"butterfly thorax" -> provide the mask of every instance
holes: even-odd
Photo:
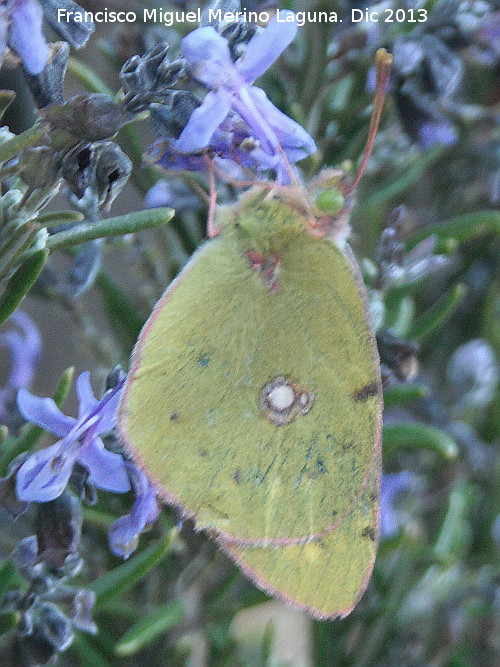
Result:
[[[291,206],[277,198],[268,195],[259,188],[254,188],[243,195],[236,204],[221,207],[219,211],[219,221],[221,228],[221,235],[230,238],[238,243],[244,251],[256,252],[266,256],[272,253],[279,253],[291,243],[304,234],[307,226],[306,218]]]
[[[309,188],[298,187],[278,187],[271,189],[260,186],[256,186],[243,194],[235,204],[220,207],[218,213],[218,224],[221,229],[221,235],[234,240],[242,247],[243,251],[257,252],[266,257],[273,253],[279,254],[292,243],[300,239],[300,243],[307,243],[312,238],[327,238],[342,248],[349,234],[349,226],[348,222],[352,201],[343,203],[334,214],[326,213],[315,203],[321,201],[322,195],[337,192],[343,202],[342,194],[331,187],[331,179],[325,182],[325,177],[330,175],[325,172],[318,176]]]

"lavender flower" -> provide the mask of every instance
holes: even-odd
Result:
[[[448,263],[448,257],[434,254],[437,238],[433,235],[429,236],[416,245],[412,250],[406,252],[404,239],[411,221],[405,206],[399,206],[390,213],[387,224],[380,237],[376,250],[376,257],[378,268],[378,276],[373,284],[383,289],[397,285],[407,285],[416,282],[440,269]]]
[[[57,20],[57,10],[62,6],[70,10],[73,14],[82,8],[71,0],[64,0],[61,4],[60,0],[2,0],[0,8],[0,66],[3,59],[7,46],[10,46],[21,59],[27,73],[31,75],[39,75],[45,67],[49,59],[50,51],[42,32],[42,25],[44,14],[55,31],[59,33],[76,48],[83,46],[94,29],[94,24],[88,20],[79,22],[74,19],[67,24]]]
[[[64,415],[52,399],[36,397],[23,389],[18,393],[18,407],[25,419],[32,422],[62,438],[53,445],[34,453],[19,469],[16,480],[16,487],[18,498],[25,501],[46,502],[58,497],[64,490],[70,477],[74,465],[77,461],[88,470],[91,482],[99,488],[120,493],[129,490],[130,484],[122,457],[105,449],[102,441],[99,435],[111,429],[116,424],[116,410],[123,381],[110,391],[99,401],[93,395],[88,372],[83,372],[77,380],[77,393],[79,401],[79,412],[78,419]]]
[[[424,150],[429,149],[436,145],[452,145],[457,142],[458,136],[457,131],[450,121],[446,119],[441,119],[439,120],[433,120],[425,123],[418,129],[419,143],[420,147]]]
[[[394,506],[395,501],[402,492],[409,488],[412,480],[412,475],[408,472],[404,471],[399,473],[390,473],[382,475],[381,496],[380,504],[381,514],[381,538],[389,538],[395,536],[399,530],[399,521]]]
[[[252,85],[255,80],[264,73],[293,39],[297,30],[296,22],[278,23],[274,18],[265,29],[253,37],[248,43],[244,57],[232,62],[227,40],[211,26],[201,27],[190,33],[182,42],[183,53],[191,68],[192,77],[210,89],[201,105],[194,110],[178,139],[171,142],[176,151],[183,153],[194,153],[210,146],[216,150],[223,147],[213,145],[213,139],[219,129],[234,134],[235,128],[231,127],[237,120],[231,111],[236,112],[246,126],[246,135],[254,138],[254,148],[261,151],[260,160],[263,168],[278,167],[281,161],[280,146],[284,150],[289,160],[295,162],[314,152],[316,147],[312,138],[303,128],[280,111],[270,102],[263,90]],[[224,142],[224,136],[216,135],[216,143]],[[229,127],[222,127],[225,120],[229,119]]]
[[[152,144],[145,153],[145,163],[153,165],[158,164],[167,170],[178,171],[204,171],[206,168],[206,163],[203,156],[199,154],[195,155],[188,155],[178,152],[171,146],[169,142],[163,139],[159,139]]]
[[[500,10],[488,16],[488,21],[484,23],[479,31],[479,40],[487,45],[491,50],[493,57],[492,59],[500,59]]]
[[[41,340],[37,327],[24,311],[18,310],[10,316],[9,322],[15,325],[18,330],[12,329],[0,335],[0,347],[4,346],[9,349],[11,360],[11,369],[6,384],[0,388],[0,423],[5,423],[10,426],[11,414],[10,404],[14,401],[18,389],[30,387],[40,355],[41,347]]]
[[[197,210],[200,206],[200,200],[187,185],[184,181],[178,178],[172,179],[162,179],[150,188],[145,197],[144,204],[146,208],[172,207],[178,211],[191,210]]]
[[[27,72],[33,75],[38,74],[45,68],[49,55],[49,49],[42,33],[43,12],[38,0],[7,0],[0,9],[0,58],[2,58],[8,43],[21,59]]]
[[[236,179],[246,177],[240,166],[259,171],[273,169],[277,171],[277,182],[286,183],[289,179],[288,168],[279,152],[271,155],[263,150],[257,140],[253,137],[244,122],[235,113],[231,112],[228,116],[214,133],[210,142],[210,148],[214,155],[215,162],[219,169],[225,174]],[[146,154],[146,162],[153,164],[158,164],[167,170],[178,171],[206,171],[205,157],[201,153],[187,154],[180,152],[167,141],[160,139],[151,145]],[[303,157],[290,145],[285,144],[282,147],[290,162],[295,162]]]
[[[126,558],[136,549],[140,533],[157,519],[159,510],[156,500],[156,491],[144,473],[131,463],[127,462],[125,464],[129,473],[136,499],[129,514],[121,517],[114,522],[109,529],[108,538],[111,551],[118,556]]]

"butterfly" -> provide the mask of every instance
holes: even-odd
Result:
[[[119,409],[119,430],[134,461],[146,471],[161,497],[213,537],[220,546],[261,589],[321,619],[347,615],[364,592],[373,567],[379,534],[380,450],[382,399],[379,361],[363,281],[347,241],[347,198],[357,182],[347,187],[343,173],[327,169],[306,190],[298,183],[291,187],[259,184],[245,192],[235,204],[220,207],[216,215],[217,234],[202,245],[159,300],[138,339]],[[364,163],[367,159],[382,107],[377,98]]]

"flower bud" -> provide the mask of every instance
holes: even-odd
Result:
[[[191,91],[173,91],[167,103],[163,104],[151,104],[151,122],[155,130],[159,136],[178,138],[178,137],[188,122],[194,110],[200,106],[200,102]]]
[[[418,372],[418,363],[417,354],[420,348],[417,344],[410,341],[398,338],[395,334],[388,329],[381,329],[377,334],[377,344],[383,371],[387,376],[388,380],[392,379],[392,376],[401,381],[405,381],[415,376]]]
[[[97,155],[95,167],[95,182],[97,191],[99,206],[107,211],[118,194],[119,194],[126,183],[132,171],[132,163],[128,157],[115,142],[106,142],[99,145],[96,150]]]
[[[77,499],[66,492],[56,499],[46,503],[41,503],[37,505],[36,527],[38,543],[38,557],[45,565],[49,571],[62,575],[75,574],[81,565],[78,555],[78,549],[80,540],[82,521],[82,511],[81,506]]]
[[[36,606],[37,617],[37,628],[48,643],[58,651],[63,651],[71,645],[74,636],[69,619],[62,613],[56,605],[44,602],[40,603]]]
[[[123,125],[131,120],[116,104],[110,96],[102,94],[91,94],[87,93],[73,97],[65,103],[60,105],[55,105],[42,109],[40,113],[43,119],[50,124],[53,131],[57,131],[62,135],[56,139],[62,140],[66,132],[77,140],[92,142],[103,140],[115,135]]]
[[[67,63],[69,55],[69,45],[65,42],[57,42],[49,45],[50,52],[48,62],[42,71],[38,74],[34,75],[30,75],[26,73],[25,77],[38,109],[43,108],[51,104],[63,104],[64,100],[64,79],[67,67]]]
[[[54,30],[67,42],[74,48],[78,49],[85,45],[90,36],[95,30],[95,26],[93,22],[89,20],[78,21],[76,16],[84,14],[81,7],[71,0],[42,0],[45,18]],[[59,20],[58,13],[59,9],[67,10],[67,18],[61,21]]]

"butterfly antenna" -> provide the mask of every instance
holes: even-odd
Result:
[[[209,186],[209,205],[207,227],[207,234],[210,239],[217,236],[220,230],[215,224],[215,214],[217,199],[217,194],[215,182],[215,167],[213,158],[206,155],[205,159],[207,166]]]
[[[361,164],[354,181],[344,193],[346,195],[351,193],[357,186],[362,177],[369,159],[371,155],[381,116],[384,104],[391,67],[394,57],[383,48],[376,51],[376,85],[368,137],[365,147]]]
[[[281,145],[277,145],[277,150],[280,154],[287,172],[293,185],[298,188],[302,188],[302,185],[299,180],[295,169],[290,162],[287,156],[285,151]]]

